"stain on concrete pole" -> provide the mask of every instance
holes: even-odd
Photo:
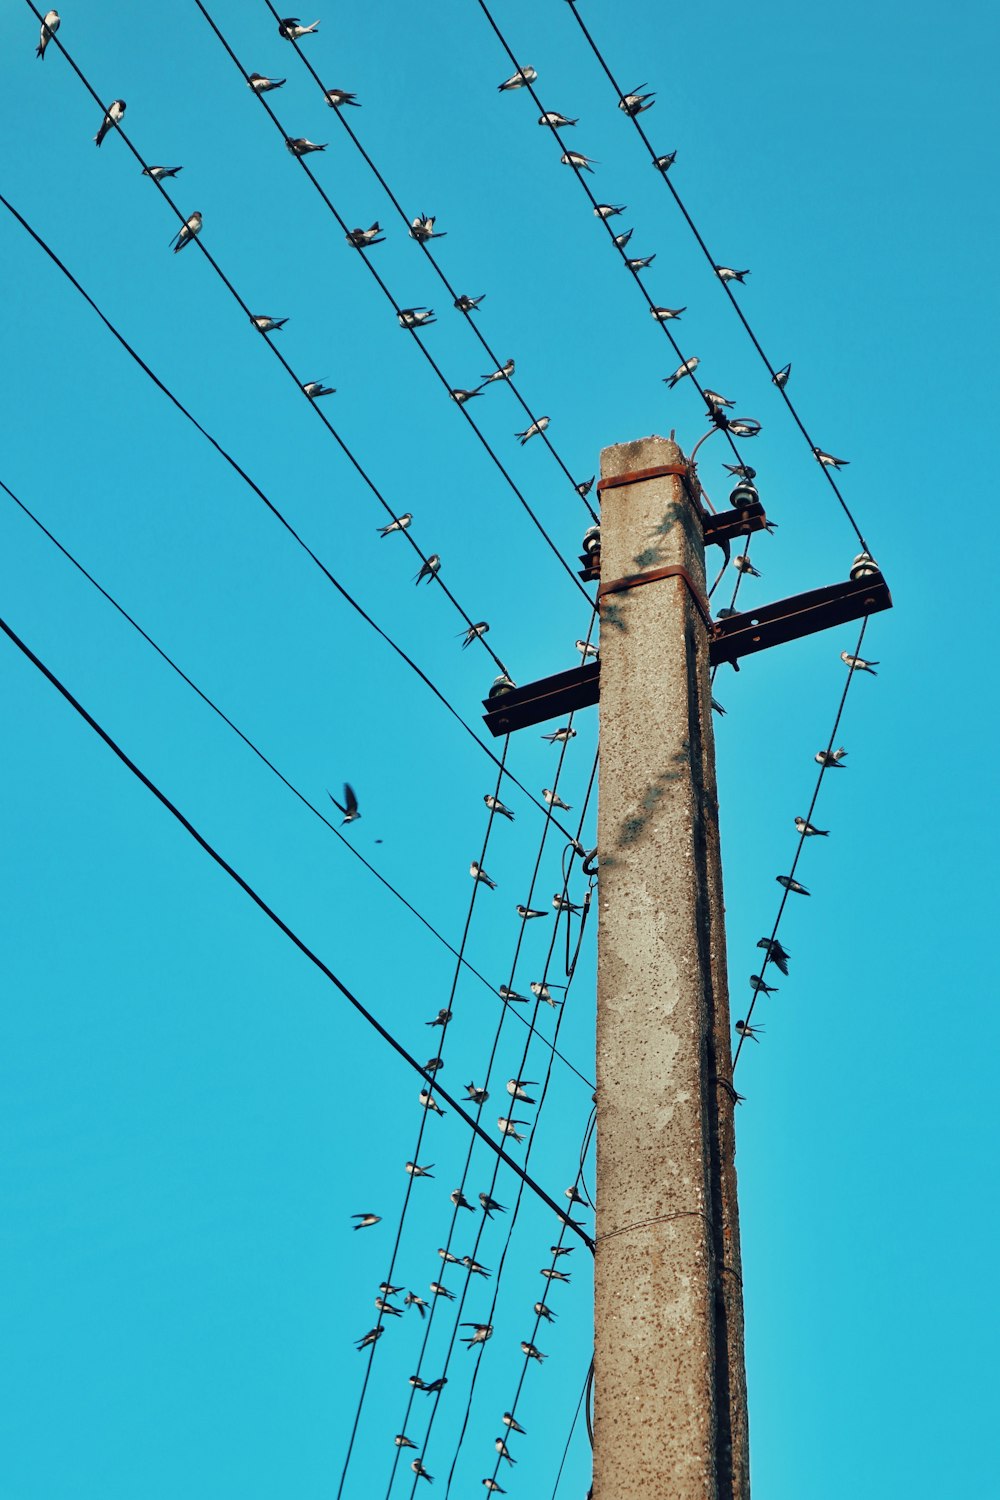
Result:
[[[598,1100],[594,1500],[749,1500],[749,1483],[741,1276],[734,1154],[731,1057],[707,628],[695,595],[705,596],[705,565],[700,514],[682,475],[667,472],[602,489],[601,587],[626,582],[602,598],[600,729],[597,1068]],[[684,465],[674,441],[653,436],[603,450],[603,480]],[[683,569],[642,584],[631,576]]]

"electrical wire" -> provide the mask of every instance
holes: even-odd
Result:
[[[359,138],[343,109],[335,108],[335,113],[340,124],[387,196],[398,216],[409,232],[410,220],[401,202]],[[549,437],[546,430],[539,433],[544,444],[596,524],[599,519],[598,513],[592,507]],[[457,292],[426,241],[418,239],[417,243],[456,307],[460,300]],[[473,311],[458,308],[485,353],[498,369],[503,364],[483,334]],[[296,39],[292,38],[291,44],[296,54],[317,85],[326,100],[328,92],[318,73]],[[533,411],[521,394],[512,375],[505,382],[532,425],[537,419]],[[262,0],[274,19],[280,22],[281,18],[272,0]]]
[[[658,175],[671,195],[730,302],[797,426],[815,457],[817,448],[788,394],[786,385],[777,382],[775,370],[729,284],[718,275],[716,262],[669,175],[669,169],[659,167],[660,158],[653,147],[639,116],[625,111],[657,168]],[[577,9],[576,0],[569,0],[569,8],[596,59],[621,103],[625,97],[601,50]],[[829,467],[821,464],[821,468],[863,551],[870,552],[868,544]]]
[[[848,674],[839,702],[833,725],[805,819],[806,826],[810,825],[825,774],[829,768],[827,762],[838,734],[849,691],[856,669],[852,661],[848,668]],[[770,938],[771,943],[775,941],[790,893],[788,889],[784,887]],[[788,877],[793,880],[807,835],[804,830],[800,835]],[[853,655],[855,659],[859,656],[866,632],[869,616],[864,616]],[[755,987],[744,1023],[749,1023],[761,991]],[[764,979],[768,967],[772,961],[770,949],[765,949],[765,956],[757,977]],[[733,1060],[733,1072],[737,1065],[745,1038],[741,1034]]]
[[[591,1374],[593,1367],[593,1360],[585,1378],[570,1426],[569,1432],[557,1472],[552,1494],[551,1500],[556,1500],[562,1476],[582,1407],[587,1397],[591,1382]]]
[[[592,608],[596,607],[583,585],[489,441],[463,402],[455,405],[480,442],[501,475],[572,583]],[[346,236],[349,232],[348,225],[302,155],[295,155],[295,159]],[[192,1],[203,16],[237,69],[249,86],[250,76],[225,36],[204,5],[201,0]],[[418,328],[408,328],[408,332],[449,395],[454,388],[420,337]],[[368,256],[361,253],[360,258],[393,308],[398,320],[402,308]],[[266,96],[253,90],[259,103],[285,142],[290,138]]]
[[[532,1188],[563,1223],[568,1224],[588,1247],[593,1249],[593,1241],[562,1209],[478,1124],[465,1110],[416,1060],[413,1056],[259,894],[195,827],[183,813],[128,755],[70,691],[1,617],[0,630],[47,680],[125,766],[169,812],[202,849],[244,892],[257,907],[324,976],[362,1017],[427,1084],[431,1085],[493,1153],[507,1162],[518,1177],[527,1179]]]

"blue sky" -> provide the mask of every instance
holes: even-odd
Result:
[[[993,482],[988,411],[997,307],[988,248],[997,238],[993,12],[849,4],[823,15],[772,0],[745,11],[593,3],[580,8],[623,83],[657,91],[645,122],[713,253],[752,272],[739,298],[819,444],[851,460],[841,485],[891,583],[897,608],[873,621],[865,644],[880,673],[853,683],[842,727],[849,770],[825,779],[816,821],[833,832],[799,869],[813,899],[791,905],[782,928],[793,971],[759,1010],[767,1036],[740,1058],[738,1135],[754,1488],[770,1500],[985,1491],[992,1473],[981,1443],[996,1322],[989,1267],[996,1112],[984,1037],[992,1027],[994,805],[987,536],[975,520]],[[2,646],[5,1005],[2,1010],[3,1491],[19,1500],[336,1494],[366,1358],[352,1344],[374,1323],[422,1114],[412,1073],[209,861],[12,647]],[[455,945],[461,937],[497,769],[416,678],[343,602],[248,489],[142,374],[13,219],[0,209],[5,315],[3,480],[316,806],[350,779],[364,814],[346,836]],[[324,409],[448,582],[520,683],[572,665],[588,612],[190,0],[146,10],[66,2],[60,38],[103,97],[127,99],[126,130],[147,161],[184,165],[171,193],[253,310],[290,318],[276,340],[299,376],[337,386]],[[408,210],[438,215],[440,263],[461,291],[487,294],[478,319],[574,474],[589,477],[605,444],[672,429],[689,450],[706,426],[696,390],[660,383],[677,364],[527,97],[496,92],[510,65],[472,0],[329,13],[305,47],[326,83],[359,93],[351,123]],[[20,0],[0,13],[9,158],[2,188],[126,337],[472,725],[495,669],[437,587],[415,589],[412,550],[376,533],[384,514],[195,247],[170,255],[177,221],[116,136],[93,148],[100,113],[55,47],[36,60],[37,22]],[[455,962],[151,651],[12,503],[0,494],[1,614],[238,869],[421,1061],[433,1054]],[[563,4],[507,0],[497,19],[549,107],[580,118],[572,144],[597,160],[594,193],[627,207],[651,296],[687,310],[676,334],[704,377],[764,424],[751,456],[776,533],[752,546],[762,576],[741,597],[760,603],[844,577],[857,546],[827,486]],[[849,628],[768,652],[719,677],[717,733],[734,1016],[758,957],[840,692]],[[477,383],[485,358],[262,2],[207,4],[247,67],[289,80],[270,100],[289,131],[330,145],[310,162],[347,223],[386,227],[373,260],[399,303],[437,309],[424,341],[456,387]],[[554,1220],[529,1192],[522,1199],[462,1445],[458,1438],[477,1355],[456,1346],[424,1460],[440,1491],[477,1494],[519,1379]],[[550,1495],[590,1358],[590,1274],[581,1245],[523,1387],[510,1495]],[[466,955],[493,985],[508,982],[544,820],[514,788],[515,822],[492,827]],[[343,1495],[386,1493],[424,1328],[411,1307],[379,1343]],[[469,1144],[452,1111],[426,1122],[420,1156],[435,1178],[414,1183],[393,1278],[429,1297]],[[574,563],[588,516],[541,444],[516,445],[521,409],[498,387],[470,409],[566,558]],[[557,1058],[531,1147],[530,1172],[557,1197],[577,1173],[591,1090]],[[468,971],[458,980],[442,1083],[454,1093],[481,1076],[500,1021],[499,1001]],[[593,1078],[593,928],[563,1011],[542,1014],[542,1035]],[[596,715],[582,714],[559,776],[575,829],[596,750]],[[510,1220],[462,1213],[453,1244],[497,1271]],[[532,731],[512,740],[509,768],[538,797],[560,756]],[[525,1027],[507,1019],[500,1033],[486,1121],[524,1060]],[[544,972],[552,920],[529,925],[513,974],[519,990]],[[533,899],[544,907],[561,883],[562,839],[546,839]],[[579,1422],[558,1493],[585,1494],[590,1454]],[[438,1307],[422,1372],[443,1366],[457,1304]],[[701,451],[701,478],[717,504],[728,489],[718,438]],[[474,1203],[495,1162],[477,1146],[465,1189]],[[495,1280],[474,1279],[461,1317],[489,1308]],[[406,1431],[422,1439],[434,1398],[417,1395]],[[551,1054],[536,1040],[524,1070],[541,1081]],[[501,1167],[495,1195],[512,1210],[518,1183]],[[351,1213],[381,1213],[375,1229],[352,1233]],[[402,1464],[390,1493],[413,1488]]]

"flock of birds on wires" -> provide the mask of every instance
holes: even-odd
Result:
[[[563,886],[553,894],[551,905],[539,903],[534,891],[546,839],[552,827],[566,833],[553,819],[555,813],[573,811],[558,790],[564,758],[576,732],[571,720],[543,736],[558,753],[558,762],[536,805],[545,815],[538,858],[528,893],[514,905],[521,926],[509,977],[495,988],[501,1003],[498,1025],[485,1071],[465,1085],[465,1105],[476,1109],[476,1122],[497,1090],[492,1084],[492,1071],[500,1042],[500,1030],[509,1012],[520,1006],[534,1005],[522,1053],[503,1088],[495,1129],[503,1152],[495,1156],[492,1179],[481,1186],[469,1180],[475,1137],[471,1141],[462,1180],[446,1194],[451,1206],[450,1226],[435,1263],[423,1277],[398,1279],[397,1260],[405,1216],[415,1182],[436,1182],[434,1162],[421,1159],[428,1120],[445,1114],[438,1099],[437,1078],[445,1064],[445,1044],[459,976],[465,963],[465,936],[458,951],[450,999],[425,1024],[438,1038],[434,1053],[423,1067],[424,1082],[416,1099],[420,1114],[415,1148],[403,1166],[407,1181],[388,1270],[373,1299],[377,1316],[374,1325],[356,1337],[356,1349],[368,1352],[368,1364],[338,1495],[342,1492],[365,1397],[375,1347],[395,1321],[407,1319],[425,1328],[417,1370],[409,1379],[406,1410],[394,1438],[393,1477],[400,1455],[412,1449],[413,1490],[421,1480],[434,1480],[426,1466],[431,1421],[420,1443],[407,1432],[416,1393],[434,1397],[434,1411],[448,1380],[449,1361],[456,1342],[480,1357],[494,1334],[493,1316],[506,1249],[504,1245],[496,1272],[479,1260],[481,1238],[506,1221],[508,1246],[527,1177],[521,1175],[516,1206],[499,1202],[496,1195],[503,1154],[526,1143],[529,1154],[535,1125],[557,1054],[559,1024],[580,951],[596,877],[592,875],[586,892],[570,895],[570,881],[576,861],[587,854],[580,841],[594,778],[593,772],[576,834],[567,836]],[[631,243],[635,230],[616,226],[626,207],[614,201],[598,201],[588,182],[600,164],[562,139],[563,132],[576,130],[580,120],[545,106],[536,89],[540,74],[534,67],[519,63],[484,0],[475,0],[506,54],[513,70],[496,85],[500,96],[528,95],[538,110],[537,123],[554,137],[560,148],[559,162],[573,171],[590,201],[591,209],[647,302],[650,317],[669,341],[680,363],[664,380],[670,391],[686,380],[695,386],[704,400],[711,433],[721,434],[729,445],[734,462],[724,467],[745,486],[752,486],[756,475],[736,445],[757,435],[761,425],[753,418],[734,415],[735,402],[719,391],[699,384],[700,359],[681,350],[673,330],[688,309],[655,302],[646,290],[642,278],[655,261],[655,253],[637,255]],[[522,447],[536,438],[541,439],[595,523],[583,545],[599,547],[599,520],[588,499],[595,476],[579,481],[551,444],[549,415],[537,415],[515,387],[515,358],[499,359],[474,322],[486,295],[457,292],[436,260],[432,246],[446,236],[433,213],[406,214],[348,124],[347,129],[404,220],[409,235],[425,253],[452,297],[453,306],[466,320],[493,363],[474,385],[451,385],[430,356],[430,362],[455,405],[463,410],[494,388],[512,390],[527,417],[513,436]],[[765,1028],[753,1020],[755,1005],[778,991],[767,979],[770,966],[787,977],[791,955],[777,935],[789,897],[808,897],[811,893],[795,874],[805,845],[830,837],[830,830],[813,822],[818,793],[825,774],[845,769],[846,749],[835,745],[849,683],[858,675],[875,676],[879,663],[860,655],[866,629],[863,623],[855,647],[839,653],[848,673],[828,744],[814,755],[819,769],[811,804],[793,818],[799,843],[789,872],[776,877],[782,893],[772,931],[757,942],[762,955],[749,979],[751,1000],[745,1016],[734,1023],[738,1040],[734,1066],[746,1041],[758,1042]],[[658,153],[648,140],[642,119],[655,105],[655,95],[645,83],[627,91],[621,90],[578,11],[574,0],[568,6],[616,93],[618,109],[634,124],[650,154],[652,164],[671,192],[751,338],[819,466],[827,476],[863,550],[854,561],[860,575],[875,568],[863,536],[838,487],[835,477],[848,462],[813,443],[787,394],[792,367],[789,361],[776,368],[767,358],[734,295],[752,273],[745,267],[723,265],[711,257],[669,177],[678,153]],[[508,1472],[517,1462],[510,1447],[524,1430],[515,1414],[526,1370],[533,1364],[541,1366],[547,1356],[538,1344],[539,1330],[555,1323],[557,1314],[548,1299],[572,1278],[565,1265],[574,1247],[562,1244],[567,1232],[581,1231],[581,1222],[562,1212],[558,1241],[550,1247],[550,1262],[538,1272],[546,1286],[532,1307],[533,1322],[518,1342],[523,1359],[521,1377],[508,1408],[496,1419],[500,1430],[494,1440],[496,1459],[491,1473],[481,1480],[488,1493],[504,1493],[497,1477],[505,1465]],[[487,852],[493,828],[515,821],[515,811],[504,799],[505,763],[500,761],[495,791],[483,794],[488,819],[481,852],[468,866],[472,885],[466,929],[467,936],[473,905],[480,891],[495,892],[498,884],[487,871]],[[269,0],[263,0],[275,18],[280,41],[290,44],[320,87],[327,105],[341,118],[362,104],[355,93],[341,87],[326,87],[299,45],[318,34],[320,21],[304,23],[295,17],[280,17]],[[552,937],[543,968],[524,986],[528,994],[515,989],[515,975],[525,928],[551,919]],[[435,1309],[458,1300],[445,1366],[430,1379],[421,1370]],[[474,620],[452,599],[462,614],[461,649],[476,643],[486,646],[500,670],[490,692],[500,695],[516,686],[505,665],[484,640],[491,627],[486,620]],[[287,78],[246,71],[200,0],[194,0],[256,96],[264,102],[276,125],[279,123],[265,97],[286,86]],[[437,322],[433,308],[398,304],[376,271],[376,281],[393,304],[399,326],[416,337]],[[387,235],[377,218],[366,227],[349,227],[341,221],[347,244],[368,264]],[[540,1033],[537,1021],[540,1005],[551,1009],[555,1034],[546,1040],[545,1078],[527,1077],[529,1050]],[[593,1110],[583,1135],[579,1171],[564,1194],[569,1210],[593,1207],[583,1180],[584,1161],[593,1130]],[[170,242],[176,255],[199,239],[205,222],[200,209],[185,216],[167,199],[182,222]],[[762,576],[750,557],[748,547],[730,560],[737,576],[729,607],[718,610],[718,619],[735,616],[737,595],[743,580]],[[119,97],[104,109],[94,141],[99,148],[121,128],[128,106]],[[397,513],[371,485],[390,517],[378,530],[382,539],[403,535],[412,543],[413,512]],[[250,311],[250,323],[268,343],[285,328],[290,316]],[[358,797],[351,784],[344,784],[342,799],[328,794],[346,827],[362,817]],[[27,1],[41,23],[37,54],[43,60],[62,24],[54,9],[43,16]],[[285,145],[292,156],[303,162],[326,151],[327,143],[285,134]],[[413,582],[441,585],[442,554],[420,552],[420,565]],[[313,405],[335,394],[335,388],[321,379],[296,380],[303,394]],[[461,1318],[467,1296],[474,1296],[495,1277],[495,1284],[480,1317]],[[478,1227],[472,1248],[460,1254],[451,1248],[454,1229],[475,1219]],[[566,926],[565,985],[550,977],[561,922]],[[183,166],[143,164],[142,172],[162,189],[164,182],[177,180]],[[354,1230],[376,1231],[385,1216],[369,1207],[352,1215]],[[554,550],[554,543],[531,511],[518,487],[476,428],[501,473]],[[575,642],[583,661],[596,656],[599,648],[590,638],[596,619],[595,608],[586,593],[590,610],[590,633]],[[459,1290],[444,1279],[454,1269],[465,1277]],[[571,927],[577,923],[576,952],[572,954]],[[458,1456],[456,1450],[448,1480],[449,1490]],[[462,1432],[470,1419],[471,1389]],[[71,59],[71,64],[87,88],[94,92]],[[324,193],[325,201],[339,219],[336,209]],[[713,708],[724,714],[722,706],[713,698]],[[580,1238],[593,1247],[584,1230]]]

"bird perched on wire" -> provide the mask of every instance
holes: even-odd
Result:
[[[571,805],[565,803],[563,799],[559,796],[557,792],[551,789],[543,789],[542,794],[543,800],[554,809],[560,809],[568,811],[572,810]]]
[[[450,1200],[457,1209],[465,1209],[472,1212],[476,1211],[474,1205],[470,1204],[461,1189],[456,1189],[449,1195]]]
[[[329,106],[337,109],[347,106],[360,107],[356,94],[337,88],[331,88],[325,91],[324,96]]]
[[[571,1279],[569,1275],[553,1268],[542,1268],[539,1274],[543,1276],[546,1280],[563,1282],[568,1283]],[[580,1202],[586,1202],[581,1197]]]
[[[598,647],[592,643],[579,638],[575,643],[576,650],[580,653],[584,660],[597,657],[599,653]]]
[[[478,1106],[483,1104],[488,1100],[489,1096],[488,1090],[483,1087],[476,1086],[473,1081],[465,1086],[467,1091],[467,1099]]]
[[[787,976],[789,971],[788,966],[790,955],[776,938],[761,938],[757,943],[757,947],[764,950],[770,961],[774,963],[781,973]]]
[[[417,585],[424,580],[428,582],[436,576],[441,566],[441,559],[439,554],[431,554],[423,563],[414,580]]]
[[[703,392],[704,397],[710,409],[710,413],[714,414],[725,408],[732,408],[734,403],[724,397],[719,393],[706,388]]]
[[[412,522],[413,517],[412,513],[406,513],[382,527],[377,528],[379,535],[383,538],[395,532],[403,532],[408,528]]]
[[[840,468],[848,465],[849,461],[839,458],[827,453],[814,446],[813,452],[820,464],[827,467]]]
[[[533,1305],[533,1309],[537,1316],[544,1321],[549,1322],[555,1322],[556,1315],[548,1307],[544,1301],[536,1301]]]
[[[771,995],[777,992],[777,988],[769,986],[767,984],[760,975],[751,975],[749,981],[752,990],[757,994]]]
[[[403,1317],[402,1311],[396,1307],[384,1296],[380,1296],[375,1299],[376,1310],[387,1316],[394,1316]]]
[[[525,1137],[518,1133],[517,1126],[526,1126],[528,1122],[513,1119],[505,1117],[498,1117],[497,1122],[498,1129],[503,1136],[511,1137],[516,1143],[522,1143]]]
[[[535,909],[519,904],[516,908],[517,913],[524,921],[546,917],[548,916],[548,912],[543,910]]]
[[[461,312],[467,314],[471,313],[477,310],[482,300],[484,300],[485,294],[481,294],[475,297],[468,296],[467,294],[461,294],[455,299],[454,304],[455,308]]]
[[[784,389],[789,380],[792,366],[790,362],[774,373],[771,381],[780,389]]]
[[[815,754],[814,761],[826,769],[844,768],[842,763],[847,754],[845,747],[841,747],[835,750],[823,750]]]
[[[533,437],[542,434],[547,428],[550,422],[550,416],[543,416],[533,421],[523,432],[518,432],[514,434],[519,441],[522,447]]]
[[[761,574],[752,563],[749,557],[745,555],[738,555],[732,559],[732,565],[742,574],[759,578]]]
[[[579,482],[575,486],[577,492],[582,498],[586,498],[590,492],[595,481],[596,475],[592,474],[587,480]]]
[[[425,1088],[421,1090],[419,1097],[419,1102],[425,1109],[442,1116],[445,1112],[440,1107],[430,1091]]]
[[[506,1088],[509,1095],[517,1101],[532,1104],[536,1102],[534,1098],[528,1095],[527,1088],[532,1086],[537,1087],[537,1082],[512,1078],[507,1083]]]
[[[666,307],[650,307],[650,313],[653,318],[661,323],[679,319],[687,309],[683,307],[679,309],[674,309]]]
[[[652,106],[655,101],[655,93],[644,94],[639,91],[647,86],[643,84],[631,92],[620,97],[618,108],[630,117],[634,118]]]
[[[326,151],[328,143],[320,144],[314,143],[306,138],[296,138],[286,137],[285,144],[290,153],[298,157],[302,157],[313,152]]]
[[[488,1269],[477,1262],[469,1255],[464,1255],[461,1259],[461,1263],[466,1269],[470,1275],[477,1274],[487,1279],[492,1275]]]
[[[384,243],[384,239],[379,222],[375,221],[368,229],[357,227],[347,233],[346,240],[352,247],[362,251],[370,248],[375,245]]]
[[[447,1383],[447,1379],[444,1375],[419,1387],[427,1393],[438,1393]]]
[[[47,12],[43,18],[41,25],[39,44],[36,49],[36,54],[39,58],[44,59],[44,54],[47,46],[58,30],[61,23],[61,19],[57,11],[53,9]]]
[[[496,883],[481,867],[478,862],[474,861],[470,865],[470,875],[474,881],[484,883],[491,889],[496,889]]]
[[[359,819],[360,815],[357,798],[350,784],[344,783],[344,801],[342,805],[328,790],[328,795],[331,801],[344,815],[342,824],[347,824]]]
[[[505,1412],[502,1417],[502,1423],[511,1430],[525,1436],[525,1430],[514,1417],[511,1412]]]
[[[94,138],[96,146],[100,147],[110,129],[118,125],[126,112],[126,101],[117,98],[107,109],[98,132]]]
[[[449,391],[451,399],[461,406],[473,399],[481,394],[481,388],[454,388]]]
[[[302,384],[302,390],[310,400],[314,401],[320,398],[336,393],[335,388],[326,387],[322,381],[310,381]]]
[[[716,265],[714,268],[718,277],[723,283],[736,282],[743,284],[750,271],[747,269],[741,271],[728,267]]]
[[[416,1445],[404,1434],[397,1434],[394,1439],[394,1442],[397,1447],[403,1449],[415,1449]]]
[[[397,315],[399,324],[403,329],[411,330],[427,326],[437,321],[432,309],[418,307],[401,309]]]
[[[551,743],[563,743],[576,736],[577,731],[571,726],[567,725],[542,736],[543,739]]]
[[[663,173],[669,170],[675,162],[677,157],[677,150],[659,156],[653,159],[652,163],[656,169]]]
[[[535,82],[538,76],[536,69],[529,65],[518,68],[513,75],[498,86],[498,92],[510,91],[525,87]]]
[[[723,468],[732,476],[752,482],[756,477],[756,471],[753,467],[743,464],[738,464],[734,465],[724,464]]]
[[[315,33],[318,29],[320,24],[319,20],[307,26],[301,24],[298,17],[290,17],[279,20],[278,27],[279,34],[282,38],[294,42],[309,34]]]
[[[613,241],[616,247],[623,249],[630,241],[634,233],[634,229],[630,228],[613,236]]]
[[[444,1060],[440,1057],[434,1057],[424,1064],[424,1071],[428,1073],[435,1074],[444,1067]]]
[[[612,217],[617,216],[626,211],[627,205],[600,204],[595,206],[594,211],[595,215],[605,220]]]
[[[505,364],[482,378],[483,385],[486,385],[501,380],[509,380],[515,372],[515,360],[511,358],[505,362]]]
[[[541,981],[531,983],[530,987],[537,999],[547,1004],[554,1009],[562,1001],[556,1001],[552,995],[549,985],[545,982]],[[565,988],[561,986],[555,986],[555,988]]]
[[[752,1039],[755,1041],[759,1041],[759,1034],[763,1033],[764,1028],[760,1026],[754,1026],[744,1020],[736,1020],[734,1028],[738,1035],[743,1039]]]
[[[410,223],[409,233],[410,237],[423,244],[433,239],[446,236],[446,232],[435,231],[436,216],[428,216],[424,214],[418,214]]]
[[[670,377],[665,377],[664,381],[670,389],[674,388],[678,382],[686,376],[691,376],[700,363],[700,357],[692,356],[683,362]]]
[[[529,1358],[540,1362],[549,1356],[543,1354],[531,1341],[521,1341],[521,1351]]]
[[[790,876],[780,875],[776,877],[777,882],[790,892],[807,896],[811,895],[810,891],[803,885]]]
[[[437,1252],[440,1258],[447,1264],[460,1264],[460,1258],[455,1255],[445,1247],[440,1247]]]
[[[429,1164],[426,1166],[421,1166],[409,1160],[405,1165],[405,1171],[410,1175],[415,1178],[419,1177],[433,1180],[431,1169],[434,1164]]]
[[[563,1256],[573,1254],[573,1246],[564,1246],[556,1244],[550,1247],[550,1253],[557,1259]]]
[[[866,672],[874,676],[879,675],[873,669],[881,663],[877,661],[869,661],[843,650],[840,654],[841,660],[849,667],[856,671]]]
[[[463,650],[467,648],[474,640],[483,638],[490,628],[488,622],[483,621],[476,623],[470,624],[465,631],[458,633],[463,637],[462,646]]]
[[[493,1333],[493,1326],[488,1323],[463,1322],[460,1326],[472,1328],[473,1332],[470,1336],[461,1340],[469,1349],[477,1344],[483,1344],[491,1338]]]
[[[499,1494],[506,1494],[506,1492],[492,1477],[485,1477],[481,1482],[488,1492]]]
[[[578,172],[585,171],[592,173],[596,162],[581,152],[571,150],[564,153],[560,159],[561,164],[568,165]]]
[[[358,1222],[353,1225],[354,1230],[356,1230],[372,1227],[382,1220],[380,1215],[369,1212],[351,1215]]]
[[[412,1470],[418,1478],[423,1478],[433,1483],[433,1478],[425,1468],[420,1458],[417,1458],[412,1461],[410,1466]]]
[[[142,175],[146,175],[152,180],[157,183],[167,178],[175,178],[184,168],[180,166],[174,167],[168,167],[160,165],[151,165],[142,169]]]
[[[512,1458],[502,1437],[495,1438],[495,1448],[500,1458],[505,1460],[512,1466],[517,1462]]]
[[[286,78],[274,79],[255,72],[248,76],[248,85],[258,96],[286,85]]]
[[[823,830],[819,829],[807,819],[797,815],[794,820],[795,826],[797,830],[803,837],[816,836],[829,837],[829,830]]]
[[[498,1212],[505,1213],[507,1209],[486,1192],[479,1192],[479,1200],[484,1212],[485,1217],[490,1218],[493,1212]]]
[[[447,1300],[455,1300],[455,1295],[442,1284],[435,1281],[429,1282],[429,1288],[435,1297],[443,1297]]]
[[[580,1193],[575,1184],[567,1188],[564,1195],[572,1204],[585,1204],[586,1200]]]
[[[498,992],[501,999],[508,1003],[527,1003],[527,998],[507,985],[500,985]]]
[[[263,334],[282,330],[289,318],[276,318],[266,315],[251,315],[250,321],[257,330]]]
[[[447,1008],[441,1008],[434,1019],[423,1024],[433,1027],[446,1027],[452,1018],[452,1011]]]
[[[625,264],[628,269],[634,273],[637,273],[649,267],[656,258],[655,253],[645,257],[639,257],[626,259]]]
[[[539,118],[537,122],[539,126],[547,126],[554,129],[570,128],[578,124],[578,119],[570,119],[556,111],[546,111]]]
[[[496,815],[504,817],[511,821],[514,821],[514,813],[508,808],[495,796],[491,794],[485,794],[483,799],[487,808]]]
[[[380,1325],[373,1328],[355,1342],[355,1346],[359,1351],[374,1344],[382,1335],[385,1330],[385,1325]]]
[[[552,905],[557,912],[566,912],[572,914],[580,914],[583,908],[580,905],[573,902],[564,894],[560,893],[556,893],[553,897]]]

